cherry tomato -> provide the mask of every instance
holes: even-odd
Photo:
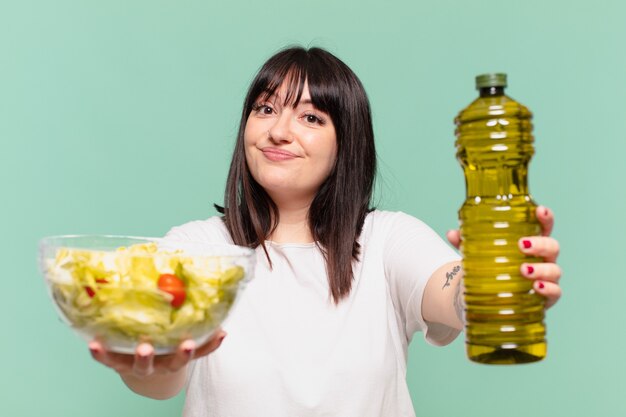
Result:
[[[183,303],[185,301],[186,295],[184,282],[178,277],[172,274],[161,274],[158,281],[158,288],[163,291],[168,293],[173,296],[171,303],[172,307],[179,308]]]

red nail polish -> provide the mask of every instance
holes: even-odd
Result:
[[[545,208],[544,211],[544,215],[547,216],[548,216],[549,212],[547,208]]]
[[[193,349],[189,348],[185,348],[184,351],[185,354],[190,355],[193,351]]]
[[[523,246],[526,250],[527,249],[531,248],[531,241],[529,240],[523,240]]]
[[[538,285],[539,289],[544,289],[545,286],[543,282],[539,282]]]
[[[534,271],[534,267],[530,265],[529,265],[525,268],[527,268],[527,274],[531,275]]]

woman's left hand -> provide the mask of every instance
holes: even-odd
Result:
[[[553,227],[554,221],[554,215],[552,211],[543,206],[539,206],[536,210],[537,218],[542,227],[542,236],[535,236],[523,237],[517,242],[520,249],[524,254],[543,258],[544,262],[536,263],[525,263],[520,266],[521,274],[525,277],[534,281],[534,290],[539,294],[546,297],[546,308],[550,307],[558,301],[562,293],[559,283],[561,275],[561,268],[556,264],[556,260],[559,254],[559,243],[553,238],[549,237]],[[458,249],[460,244],[460,230],[450,230],[447,234],[448,241]]]

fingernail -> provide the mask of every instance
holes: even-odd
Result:
[[[92,344],[91,342],[88,346],[91,353],[95,355],[96,354],[100,353],[100,351],[99,346]]]
[[[538,282],[538,285],[539,289],[544,289],[545,286],[543,282]]]
[[[527,274],[530,275],[534,272],[534,267],[530,265],[528,265],[526,266],[527,272]]]
[[[524,239],[522,242],[524,248],[527,249],[531,248],[532,245],[530,240]]]
[[[547,216],[548,216],[549,212],[550,211],[546,208],[544,208],[544,215]]]
[[[138,355],[143,358],[150,356],[153,352],[152,348],[150,345],[146,344],[140,344],[142,345],[138,346],[137,351]]]
[[[192,340],[188,340],[184,342],[183,341],[182,349],[183,347],[183,352],[187,355],[191,355],[195,350],[196,346],[194,342]]]

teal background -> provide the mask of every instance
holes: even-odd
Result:
[[[561,242],[564,298],[548,315],[549,357],[541,363],[515,367],[487,367],[466,361],[462,337],[446,348],[429,347],[418,334],[410,348],[408,379],[418,417],[624,416],[626,360],[622,352],[626,337],[619,327],[624,321],[623,239],[625,228],[626,76],[626,3],[617,0],[573,1],[556,0],[496,1],[283,1],[242,2],[183,1],[1,0],[0,5],[0,138],[1,224],[0,247],[4,296],[0,298],[1,353],[2,362],[0,416],[179,416],[184,397],[165,401],[152,401],[129,392],[113,372],[92,361],[85,344],[57,319],[34,261],[39,237],[80,232],[162,236],[171,226],[213,215],[212,203],[220,201],[243,96],[256,70],[269,55],[288,44],[319,45],[338,55],[359,75],[371,98],[380,162],[376,205],[381,208],[405,211],[423,219],[442,235],[457,224],[456,213],[465,195],[462,174],[454,155],[453,117],[474,98],[473,76],[486,70],[509,73],[509,94],[529,106],[535,114],[537,152],[530,169],[530,187],[536,200],[556,211],[555,237]]]

